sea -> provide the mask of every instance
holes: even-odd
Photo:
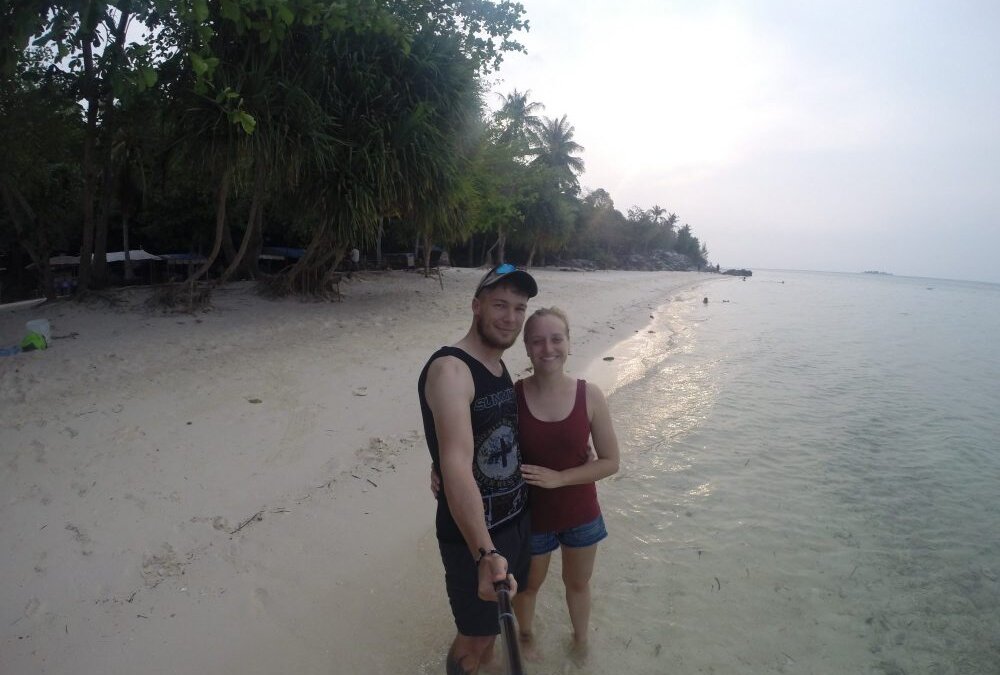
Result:
[[[621,472],[599,484],[599,496],[611,536],[601,544],[594,573],[590,649],[586,657],[567,653],[569,630],[557,554],[540,594],[536,624],[544,660],[527,665],[528,673],[657,674],[767,673],[916,675],[1000,673],[1000,284],[876,275],[756,270],[750,278],[720,278],[675,295],[654,312],[650,325],[612,351],[617,373],[607,391],[622,452]]]

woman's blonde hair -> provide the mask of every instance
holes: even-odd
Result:
[[[560,319],[565,326],[566,334],[566,338],[569,339],[570,335],[569,321],[565,312],[557,307],[553,306],[548,308],[544,307],[537,309],[525,322],[523,332],[523,339],[527,343],[529,329],[533,321],[544,316],[554,316]]]

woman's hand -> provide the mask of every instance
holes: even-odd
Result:
[[[557,488],[564,486],[564,482],[561,472],[537,465],[522,464],[521,471],[525,481],[530,485],[547,489]]]
[[[435,499],[439,499],[439,494],[441,490],[441,478],[437,471],[432,466],[430,473],[430,488]]]

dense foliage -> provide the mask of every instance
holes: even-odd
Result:
[[[522,5],[504,0],[144,0],[35,2],[16,0],[0,10],[0,148],[0,252],[6,253],[7,287],[40,285],[47,296],[56,294],[50,256],[62,253],[80,256],[80,290],[133,279],[133,266],[127,255],[122,272],[108,269],[107,252],[142,247],[151,252],[200,253],[187,280],[265,277],[271,291],[323,294],[346,251],[357,246],[382,265],[384,252],[417,251],[429,267],[433,250],[450,249],[454,261],[475,265],[508,259],[524,264],[583,258],[604,266],[628,266],[629,257],[658,249],[678,253],[691,267],[706,264],[707,249],[660,206],[620,213],[604,189],[581,194],[582,150],[566,117],[545,119],[527,92],[510,92],[492,114],[484,102],[484,76],[500,67],[504,54],[522,49],[515,36],[528,28]],[[260,253],[267,244],[305,249],[296,263],[277,274],[261,274]],[[30,262],[38,277],[23,274]]]

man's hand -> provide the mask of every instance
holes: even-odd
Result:
[[[508,564],[506,558],[498,554],[485,555],[478,564],[478,595],[481,600],[492,602],[498,601],[495,587],[495,583],[506,580],[510,588],[510,595],[512,599],[517,593],[517,583],[513,575],[508,573]]]

